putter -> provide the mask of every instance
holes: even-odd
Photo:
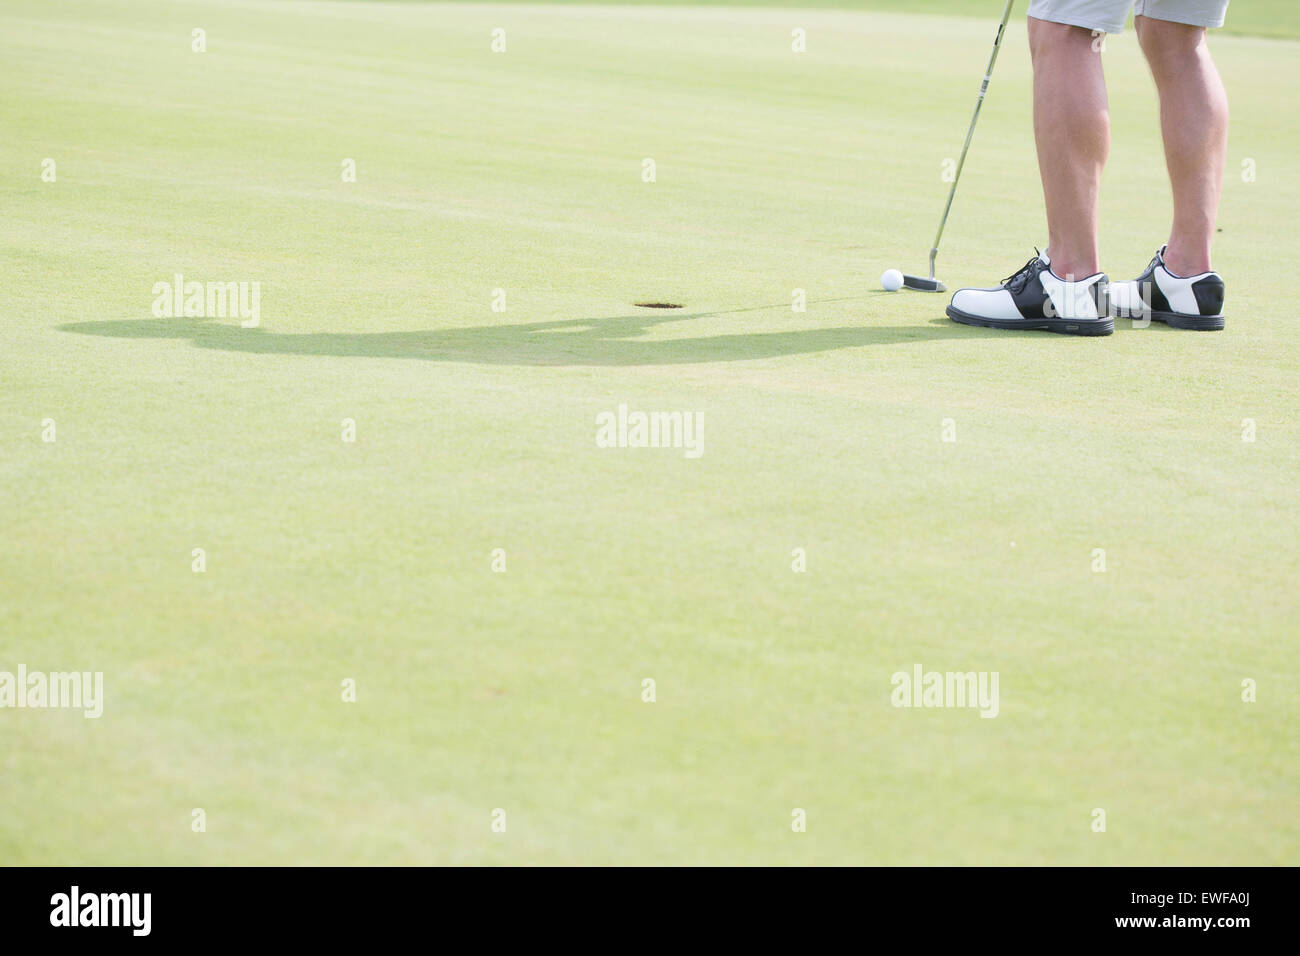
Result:
[[[903,284],[905,288],[927,292],[943,292],[947,290],[946,284],[936,278],[935,265],[940,242],[953,202],[957,186],[972,140],[976,125],[998,55],[1005,30],[1015,0],[1007,0],[999,26],[986,72],[981,86],[968,132],[955,172],[953,181],[933,245],[929,255],[929,278],[925,277],[903,274]]]

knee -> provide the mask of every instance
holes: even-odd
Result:
[[[1205,28],[1155,19],[1139,15],[1134,21],[1140,45],[1154,72],[1158,74],[1178,72],[1185,68],[1187,63],[1197,59],[1207,51]]]
[[[1063,53],[1074,53],[1099,49],[1100,34],[1086,28],[1029,17],[1029,42],[1032,59],[1036,61],[1041,58]]]

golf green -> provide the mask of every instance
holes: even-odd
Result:
[[[9,0],[0,9],[0,209],[0,672],[102,672],[102,716],[54,707],[0,708],[0,864],[1294,864],[1300,860],[1300,678],[1297,517],[1300,512],[1300,349],[1290,270],[1300,253],[1300,48],[1294,40],[1223,34],[1211,38],[1234,110],[1216,264],[1228,282],[1227,330],[1200,334],[1119,322],[1111,338],[1003,333],[951,324],[944,296],[878,291],[882,270],[923,271],[1002,4],[961,4],[986,15],[716,6]],[[997,283],[1046,241],[1029,116],[1030,78],[1022,11],[1005,41],[937,264],[948,286]],[[1152,86],[1131,30],[1107,41],[1114,146],[1103,189],[1103,266],[1115,278],[1137,276],[1167,234],[1170,209]],[[895,706],[895,676],[915,670],[997,675],[998,708]],[[692,426],[694,447],[634,447],[637,411]],[[1300,34],[1274,16],[1260,31]]]

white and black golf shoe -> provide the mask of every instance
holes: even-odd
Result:
[[[1164,262],[1166,246],[1162,246],[1142,275],[1137,280],[1113,283],[1111,289],[1111,310],[1114,317],[1163,322],[1174,328],[1197,330],[1222,330],[1225,326],[1224,310],[1225,286],[1222,276],[1212,271],[1189,277],[1178,276],[1169,271]]]
[[[1114,326],[1108,303],[1108,277],[1100,273],[1081,280],[1060,278],[1051,270],[1048,253],[1038,254],[999,287],[988,289],[965,288],[956,292],[946,314],[957,323],[1002,329],[1044,330],[1074,335],[1097,336],[1113,334]]]

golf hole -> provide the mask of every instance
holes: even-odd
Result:
[[[685,307],[681,304],[658,302],[637,302],[635,305],[642,308],[663,309],[679,309]]]

